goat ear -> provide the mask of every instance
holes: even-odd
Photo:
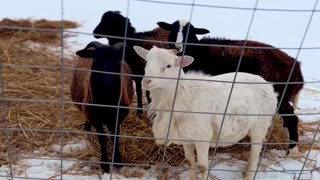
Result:
[[[185,67],[189,66],[194,60],[194,58],[190,56],[186,55],[185,54],[182,58],[182,56],[178,57],[176,57],[175,62],[176,66]]]
[[[170,52],[175,55],[179,52],[175,49],[170,49]]]
[[[112,46],[116,49],[119,50],[123,50],[124,47],[125,49],[125,44],[123,42],[119,42],[114,45]]]
[[[210,31],[204,28],[194,28],[194,33],[200,35],[206,34],[210,32]]]
[[[89,48],[83,49],[76,52],[76,53],[79,57],[86,58],[93,58],[94,54],[95,48],[91,47]]]
[[[145,60],[146,60],[146,57],[149,51],[139,46],[133,46],[133,48],[138,55]]]
[[[171,27],[172,25],[168,23],[164,22],[159,22],[157,23],[159,27],[165,30],[170,31],[171,29]]]

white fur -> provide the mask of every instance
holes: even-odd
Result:
[[[183,32],[182,32],[184,28],[187,24],[189,22],[182,20],[180,20],[179,23],[179,31],[177,35],[176,43],[175,45],[179,52],[182,52],[183,48],[183,44],[181,44],[183,40],[184,36],[183,38]]]
[[[201,172],[202,180],[206,178],[208,163],[208,154],[210,146],[214,146],[222,123],[223,115],[173,112],[171,126],[169,130],[170,114],[170,112],[161,111],[157,111],[157,115],[153,121],[152,129],[155,137],[166,139],[168,130],[170,139],[166,145],[170,145],[172,143],[184,145],[185,156],[188,161],[192,169],[190,170],[191,179],[197,179],[196,171],[192,170],[195,166],[194,146],[196,149],[198,166]],[[229,95],[232,83],[227,83],[191,80],[180,80],[178,84],[178,89],[175,103],[174,110],[192,112],[202,112],[223,113],[226,107],[227,99]],[[275,114],[277,105],[277,97],[271,84],[235,84],[227,112],[227,113],[246,114]],[[222,143],[218,143],[218,146],[226,146],[231,145],[241,140],[248,134],[252,143],[262,143],[265,139],[267,133],[272,121],[272,116],[236,116],[226,115],[220,136],[219,142],[228,142],[228,144]],[[179,62],[180,58],[164,49],[154,47],[149,51],[144,51],[147,63],[145,70],[145,76],[171,77],[177,78],[179,71]],[[145,82],[151,78],[143,78],[143,88],[151,91],[152,97],[153,98],[150,107],[154,109],[171,110],[177,81],[173,79],[158,79],[152,78],[150,83]],[[222,80],[232,81],[234,77],[235,73],[231,73],[215,76],[209,76],[198,72],[193,72],[185,73],[181,71],[181,78],[193,79]],[[256,171],[259,156],[262,146],[261,144],[255,144],[251,146],[250,156],[245,170]],[[238,73],[235,81],[248,82],[267,82],[261,77],[256,75],[245,73]],[[246,179],[252,179],[255,172],[245,172]],[[166,140],[161,140],[157,139],[156,143],[161,144],[165,144]],[[142,51],[135,49],[138,54],[143,54]],[[162,69],[169,64],[173,67]],[[176,140],[193,140],[191,141],[178,141]],[[209,142],[196,142],[200,140]],[[190,60],[189,56],[186,60]]]
[[[295,148],[289,149],[289,151],[288,156],[295,157],[299,157],[301,155],[302,156],[299,151],[297,146],[293,147]]]
[[[300,91],[295,95],[293,103],[294,110],[300,109],[298,107],[298,106],[300,95],[301,91]]]

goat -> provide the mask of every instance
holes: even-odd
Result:
[[[245,171],[245,179],[253,179],[254,173],[256,169],[263,142],[271,125],[273,116],[276,111],[277,103],[277,96],[271,84],[262,84],[266,82],[261,76],[240,72],[237,75],[236,82],[255,82],[260,84],[242,84],[244,83],[235,84],[229,104],[227,113],[234,114],[270,114],[270,116],[260,116],[226,115],[223,124],[222,115],[208,113],[223,113],[226,107],[227,101],[233,83],[205,81],[197,81],[196,79],[223,81],[232,81],[236,73],[230,73],[214,76],[210,76],[206,75],[201,72],[195,72],[191,71],[185,74],[180,68],[190,65],[193,61],[193,57],[189,56],[177,57],[173,51],[154,47],[150,51],[138,46],[134,46],[135,51],[143,58],[147,61],[145,69],[146,73],[142,83],[142,88],[150,91],[153,98],[151,104],[159,109],[169,111],[174,107],[174,111],[181,111],[179,112],[173,112],[171,126],[170,125],[170,116],[171,112],[160,111],[156,112],[156,116],[153,120],[152,130],[158,144],[170,145],[171,143],[183,145],[186,159],[191,167],[190,172],[191,179],[196,179],[194,147],[196,148],[198,167],[201,173],[202,179],[206,179],[208,164],[208,155],[210,146],[214,147],[218,141],[218,146],[229,146],[241,140],[248,134],[252,143],[249,159]],[[178,78],[179,70],[181,79],[178,83],[176,79],[167,79],[169,78]],[[176,87],[177,89],[174,106],[173,101]],[[218,134],[221,126],[222,128],[220,138]],[[149,78],[150,76],[163,78]],[[168,143],[166,140],[168,132]],[[202,112],[207,114],[199,114]]]
[[[197,28],[188,22],[184,21],[177,21],[171,24],[164,22],[158,22],[157,24],[162,28],[170,31],[170,33],[168,41],[176,42],[176,44],[170,44],[169,48],[176,48],[180,54],[183,50],[182,42],[186,42],[186,34],[188,26],[190,26],[187,43],[212,44],[221,45],[240,46],[244,46],[257,47],[265,47],[269,49],[258,48],[260,49],[249,48],[244,50],[243,55],[241,48],[223,47],[213,47],[205,46],[187,45],[185,51],[185,55],[190,55],[195,58],[195,62],[187,67],[183,68],[186,72],[190,70],[200,70],[207,74],[214,75],[222,74],[236,71],[240,56],[242,53],[242,59],[239,72],[246,72],[262,76],[266,80],[270,82],[287,82],[291,69],[294,64],[294,59],[284,52],[270,45],[255,41],[236,40],[231,40],[205,37],[199,40],[196,35],[209,33],[209,30],[202,28]],[[285,84],[274,84],[275,91],[279,93],[278,100],[280,101],[281,96],[284,94],[283,100],[279,109],[279,114],[293,114],[293,116],[282,116],[283,120],[283,126],[289,130],[289,138],[293,143],[289,145],[289,149],[287,153],[291,156],[295,156],[299,154],[299,152],[295,142],[298,142],[298,118],[294,113],[294,109],[297,105],[300,91],[303,87],[303,78],[299,61],[296,62],[293,73],[289,82],[301,82],[301,84],[289,84],[285,92],[284,91]],[[293,106],[289,103],[292,102]]]
[[[136,32],[135,28],[131,24],[130,19],[125,17],[121,15],[119,11],[106,11],[103,15],[99,23],[93,32],[95,38],[103,38],[99,35],[105,35],[121,37],[119,38],[109,37],[105,37],[108,39],[110,45],[114,45],[114,44],[119,42],[123,42],[123,39],[119,39],[125,35],[126,23],[128,20],[127,33],[127,37],[141,39],[146,40],[150,40],[167,41],[168,36],[169,32],[160,28],[153,29],[152,31],[140,32]],[[131,69],[134,75],[140,75],[139,77],[135,76],[133,78],[136,84],[137,106],[138,108],[142,108],[142,94],[141,83],[143,76],[144,72],[145,62],[140,57],[135,54],[132,48],[133,45],[138,45],[147,48],[151,48],[153,44],[159,47],[167,47],[167,45],[162,43],[145,42],[141,41],[127,40],[126,43],[128,46],[126,54],[126,58],[127,62]],[[150,94],[147,90],[146,94],[148,105],[151,101]],[[142,115],[144,110],[140,109],[141,110],[137,110],[138,115]]]
[[[122,43],[118,43],[112,46],[103,45],[98,42],[91,42],[83,49],[76,52],[79,57],[79,61],[75,67],[87,69],[86,71],[75,70],[73,73],[73,77],[71,87],[71,97],[74,102],[87,103],[83,105],[76,105],[79,110],[85,115],[86,119],[85,129],[89,131],[92,124],[98,133],[105,133],[103,126],[106,125],[108,129],[112,134],[117,135],[119,134],[120,126],[129,113],[129,109],[121,108],[120,107],[118,113],[116,107],[107,107],[88,105],[89,104],[93,104],[113,106],[118,106],[119,100],[121,97],[120,106],[128,106],[132,103],[133,93],[133,87],[132,80],[130,76],[110,74],[99,72],[90,72],[89,70],[101,71],[115,73],[121,73],[130,74],[131,70],[127,64],[122,64],[121,62],[124,45]],[[98,137],[101,150],[101,162],[109,162],[107,154],[107,137],[99,134]],[[115,137],[111,140],[115,143],[114,162],[117,163],[122,163],[119,147],[119,137]],[[110,168],[108,164],[101,164],[102,171],[110,172]],[[116,167],[121,167],[121,165],[113,165]]]

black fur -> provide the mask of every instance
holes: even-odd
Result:
[[[121,72],[121,65],[123,46],[122,42],[114,45],[115,46],[98,45],[90,42],[85,49],[77,51],[77,55],[83,58],[94,58],[90,69],[94,70],[108,72],[113,72],[117,73]],[[114,75],[95,72],[91,72],[90,85],[92,98],[90,103],[97,105],[109,105],[118,106],[121,91],[121,80],[119,75]],[[105,133],[103,125],[106,125],[111,134],[119,135],[120,125],[129,113],[129,109],[119,108],[118,123],[117,120],[117,108],[96,106],[92,105],[85,105],[85,112],[87,120],[84,129],[90,132],[91,125],[96,129],[97,133]],[[101,150],[101,161],[110,163],[107,154],[107,137],[103,135],[98,135],[99,142]],[[122,163],[120,150],[119,149],[119,137],[113,137],[112,140],[115,144],[114,153],[115,151],[114,162],[117,163]],[[101,164],[101,168],[106,172],[110,172],[109,164]],[[122,88],[132,89],[132,82],[130,78],[130,83],[126,86]],[[120,106],[130,106],[121,101]],[[129,97],[132,99],[132,93],[129,93]],[[121,165],[113,165],[116,167],[121,167]]]
[[[161,37],[163,33],[169,34],[169,33],[159,28],[151,31],[141,32],[137,33],[135,29],[131,24],[130,19],[127,18],[121,15],[119,11],[106,11],[102,17],[100,22],[94,30],[93,33],[96,34],[116,36],[124,38],[125,33],[126,21],[128,21],[127,37],[133,38],[144,39],[148,39],[161,40],[166,41],[168,37]],[[127,40],[126,43],[128,46],[128,51],[125,52],[126,60],[132,71],[132,74],[137,75],[145,75],[144,69],[145,65],[145,61],[136,54],[132,48],[135,44],[146,48],[150,48],[157,43],[143,42],[139,41]],[[132,77],[135,82],[136,86],[137,102],[137,107],[142,109],[142,92],[141,83],[143,77]],[[123,42],[125,40],[110,37],[106,37],[108,40],[110,45],[112,45],[119,42]],[[146,95],[149,104],[151,101],[150,94],[147,90]],[[144,110],[138,110],[138,115],[142,115]],[[103,38],[100,36],[94,36],[97,38]],[[159,47],[164,46],[162,43]]]

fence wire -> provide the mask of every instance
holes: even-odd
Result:
[[[289,84],[311,84],[320,83],[319,81],[294,82],[290,81],[301,50],[318,50],[320,47],[302,47],[309,29],[314,13],[320,12],[316,8],[319,0],[315,0],[313,9],[277,9],[259,8],[258,5],[259,0],[256,0],[253,8],[249,7],[238,7],[198,4],[193,0],[192,3],[173,2],[156,0],[127,0],[127,4],[126,17],[129,17],[130,1],[138,1],[146,3],[163,4],[170,4],[176,6],[183,6],[190,7],[189,23],[192,19],[194,7],[203,7],[234,10],[252,11],[251,17],[244,42],[243,46],[212,44],[186,43],[190,28],[190,23],[187,29],[187,36],[184,42],[180,43],[184,46],[182,54],[184,56],[186,47],[190,45],[197,46],[241,48],[241,53],[233,81],[218,81],[198,79],[191,79],[193,80],[232,83],[231,89],[228,98],[226,107],[224,112],[200,112],[182,111],[174,110],[178,85],[179,81],[187,80],[191,80],[180,78],[180,71],[178,76],[177,81],[174,97],[171,110],[154,109],[120,106],[122,94],[122,82],[120,89],[121,91],[117,106],[86,103],[78,103],[66,101],[64,95],[63,83],[65,75],[64,74],[66,70],[80,70],[98,73],[114,74],[121,76],[144,77],[140,75],[108,72],[66,67],[64,65],[64,33],[70,33],[94,36],[95,35],[107,38],[122,39],[125,45],[128,40],[157,43],[172,44],[176,42],[170,42],[154,40],[149,40],[127,37],[128,19],[126,21],[126,25],[125,32],[123,37],[113,36],[66,30],[64,28],[64,0],[61,0],[61,29],[32,28],[15,26],[0,26],[0,29],[23,30],[53,32],[60,32],[61,38],[61,66],[40,66],[22,65],[0,64],[1,103],[2,115],[5,127],[0,127],[0,131],[4,132],[7,136],[9,144],[9,149],[7,154],[10,173],[6,176],[0,175],[0,177],[6,177],[24,179],[42,179],[40,178],[18,177],[13,175],[13,160],[24,159],[47,159],[42,158],[23,156],[12,157],[10,153],[12,132],[35,132],[60,133],[60,158],[49,157],[48,160],[59,160],[61,165],[60,170],[60,175],[51,178],[56,180],[58,176],[63,180],[63,156],[64,134],[101,135],[110,136],[116,140],[117,137],[122,138],[160,140],[186,141],[189,142],[196,140],[180,139],[168,139],[172,118],[174,112],[213,114],[223,116],[221,126],[218,134],[218,138],[216,142],[211,141],[208,143],[214,143],[215,147],[211,158],[212,160],[217,152],[218,143],[224,143],[229,144],[229,142],[221,142],[219,139],[224,121],[226,116],[274,116],[275,114],[237,114],[227,113],[227,111],[234,85],[237,83],[250,84],[285,84],[284,91],[279,101],[276,114],[284,116],[305,115],[319,115],[320,112],[315,113],[289,114],[279,114],[278,112]],[[170,122],[166,137],[164,139],[152,137],[132,136],[106,133],[104,134],[92,132],[67,130],[64,128],[65,112],[64,106],[67,104],[76,104],[106,107],[117,108],[116,129],[116,133],[118,128],[119,114],[120,108],[150,110],[164,112],[170,112]],[[246,46],[256,11],[298,12],[310,12],[310,16],[305,31],[298,47],[268,47]],[[5,86],[3,76],[3,67],[27,68],[46,69],[53,69],[60,70],[61,76],[61,91],[60,100],[36,99],[28,99],[10,98],[5,96]],[[285,50],[298,50],[298,51],[286,82],[268,82],[264,83],[246,82],[235,82],[237,74],[239,70],[243,55],[246,49],[259,49],[272,50],[276,49]],[[50,103],[60,104],[60,129],[34,129],[10,128],[6,112],[8,108],[8,102]],[[258,144],[268,145],[275,144],[295,144],[300,145],[304,144],[311,145],[301,169],[279,170],[272,169],[270,170],[260,170],[262,159],[265,155],[266,151],[266,146],[262,151],[257,168],[255,171],[255,178],[258,172],[299,172],[298,179],[300,179],[303,172],[312,172],[314,169],[305,169],[312,148],[316,143],[320,143],[316,138],[317,134],[316,132],[311,141],[297,142],[277,142],[253,143],[239,142],[234,144],[249,144],[247,145]],[[161,161],[161,165],[154,165],[134,163],[121,163],[122,165],[131,166],[143,166],[165,168],[170,168],[172,167],[164,164],[165,159],[166,147],[165,145]],[[113,177],[112,169],[113,165],[120,163],[114,163],[116,141],[113,142],[112,158],[111,162],[106,162],[82,160],[67,160],[71,161],[107,164],[111,164],[110,179]],[[212,170],[216,171],[239,172],[243,170],[220,169],[212,168],[213,159],[210,163],[207,179],[208,179]],[[124,47],[121,63],[124,64],[125,54],[125,49]],[[269,139],[271,135],[271,129],[266,137]],[[320,123],[317,127],[317,132],[320,130]],[[200,140],[196,142],[208,142]],[[153,78],[162,78],[164,77],[150,77]],[[271,126],[274,127],[274,120]]]
[[[5,91],[3,75],[3,67],[1,62],[0,67],[0,74],[1,92],[1,101],[0,99],[1,104],[0,108],[2,109],[1,111],[2,113],[0,121],[4,121],[4,123],[5,129],[9,130],[10,129],[9,126],[8,118],[5,117],[7,117],[7,113],[6,113],[8,108],[7,107],[7,102],[5,99]],[[13,172],[11,158],[10,152],[8,149],[7,154],[9,165],[10,173],[9,173],[11,178],[13,179]],[[10,131],[5,132],[7,139],[6,143],[9,143],[9,150],[11,146],[11,138]]]
[[[64,131],[63,133],[64,127],[64,115],[65,111],[64,104],[65,106],[64,99],[64,76],[65,78],[64,71],[64,42],[63,38],[64,30],[64,0],[61,0],[61,23],[60,38],[61,36],[61,52],[60,56],[61,62],[61,67],[60,71],[61,75],[61,87],[60,92],[61,92],[60,113],[60,117],[61,121],[60,126],[61,130],[60,135],[60,146],[61,144],[60,153],[60,174],[60,178],[63,179],[63,148],[62,148],[64,144]]]
[[[164,163],[166,150],[170,131],[172,123],[173,113],[175,105],[178,88],[181,74],[181,70],[182,68],[180,65],[179,70],[176,85],[175,92],[174,90],[174,95],[173,99],[172,106],[169,118],[169,121],[168,130],[166,134],[166,139],[164,145],[164,151],[161,163],[161,165],[162,167]],[[189,22],[190,22],[191,22],[194,10],[194,6],[195,0],[193,0],[191,7],[191,10],[189,18]],[[190,23],[189,23],[187,28],[186,37],[185,42],[189,41],[188,40],[190,29]],[[183,45],[184,49],[183,47],[182,58],[185,54],[185,49],[186,49],[185,45]],[[161,172],[163,172],[162,169],[161,167]],[[182,59],[183,61],[183,58]]]
[[[299,46],[300,48],[302,47],[309,29],[310,25],[311,24],[315,9],[316,9],[318,2],[318,0],[316,0],[314,4],[313,11],[311,11],[308,23],[305,30],[301,41]],[[289,82],[293,74],[295,66],[297,62],[297,60],[299,56],[301,49],[298,49],[298,51],[291,69],[288,77],[287,82]],[[278,113],[280,109],[280,107],[283,101],[284,96],[287,91],[288,84],[285,84],[285,86],[281,97],[279,101],[276,113]],[[262,158],[265,154],[266,150],[266,147],[264,147],[262,154],[263,154],[260,158],[257,169],[258,169],[260,164],[262,160]],[[273,129],[275,120],[273,122],[271,128],[267,136],[267,139],[268,141],[271,136],[271,130]],[[300,179],[302,172],[303,171],[301,171],[298,176],[298,179]],[[311,147],[308,153],[307,152],[308,157],[311,150]],[[318,129],[320,129],[319,128],[320,123],[317,128]],[[257,173],[256,171],[255,176],[256,178]],[[304,164],[304,166],[306,162],[305,160]],[[304,167],[303,165],[303,167],[302,170]],[[316,131],[318,132],[318,130]]]

